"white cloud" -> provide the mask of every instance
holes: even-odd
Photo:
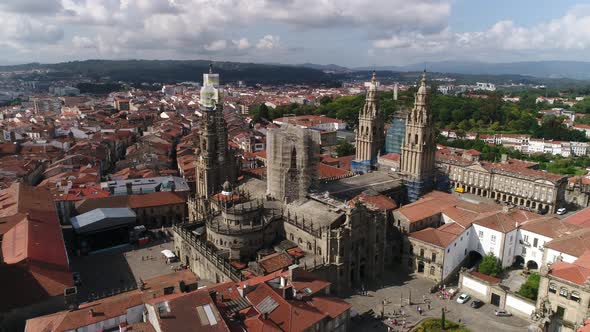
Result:
[[[256,46],[257,49],[261,49],[268,50],[275,49],[280,47],[280,36],[267,35],[258,41],[258,42]]]
[[[86,49],[95,48],[96,46],[96,42],[87,37],[75,36],[72,39],[72,43],[76,49]]]
[[[332,44],[330,39],[297,42],[297,38],[287,38],[285,30],[295,35],[301,32],[314,36],[316,30],[323,37],[339,29],[353,34],[359,45],[373,45],[371,51],[351,45],[353,49],[347,56],[351,60],[356,53],[362,62],[369,53],[377,61],[398,61],[391,58],[394,50],[411,61],[415,56],[448,57],[468,57],[472,54],[484,55],[494,62],[496,55],[548,54],[561,55],[565,51],[582,53],[590,48],[590,5],[575,6],[561,17],[531,26],[521,26],[515,21],[499,21],[483,31],[453,32],[449,24],[453,0],[314,0],[42,0],[0,0],[0,44],[14,50],[37,50],[42,44],[48,47],[37,56],[66,58],[93,55],[90,51],[98,52],[100,57],[146,57],[193,58],[214,52],[231,57],[246,56],[257,60],[264,56],[264,62],[280,54],[295,58],[293,50],[304,50],[299,53],[319,52],[323,49],[349,51],[340,43]],[[283,39],[276,33],[271,33],[258,40],[254,35],[257,31],[275,31],[277,26]],[[0,59],[6,58],[10,51],[6,49],[0,51]],[[339,63],[339,55],[335,54],[333,62]]]
[[[226,40],[216,40],[204,46],[204,48],[208,51],[219,51],[223,50],[227,47],[227,43]]]
[[[389,37],[373,40],[374,49],[392,49],[425,53],[431,53],[435,51],[456,56],[463,54],[488,54],[493,57],[489,60],[494,60],[493,55],[504,54],[558,54],[564,50],[573,51],[587,50],[590,46],[590,5],[586,6],[577,6],[568,11],[564,16],[529,27],[523,27],[510,20],[505,20],[497,22],[484,31],[454,33],[448,28],[436,33],[425,33],[417,31],[412,31],[393,34]]]
[[[251,45],[250,44],[247,38],[242,38],[238,40],[232,40],[233,46],[240,50],[244,50],[250,48]]]

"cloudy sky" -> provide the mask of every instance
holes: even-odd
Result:
[[[310,62],[324,64],[332,63],[349,66],[396,65],[442,60],[475,60],[491,62],[538,60],[590,60],[590,2],[563,0],[276,0],[0,0],[0,63],[49,62],[89,59],[203,59],[237,61],[295,63]]]

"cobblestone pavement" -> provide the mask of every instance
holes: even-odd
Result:
[[[387,277],[386,286],[377,290],[369,291],[366,296],[358,294],[350,296],[346,300],[353,304],[353,309],[361,315],[372,309],[377,317],[384,311],[386,317],[393,317],[393,313],[403,311],[404,317],[398,315],[396,319],[400,321],[405,318],[407,328],[402,330],[401,326],[391,331],[406,331],[423,318],[432,317],[440,318],[442,307],[446,308],[446,318],[455,322],[459,322],[474,332],[485,331],[521,332],[526,330],[530,322],[517,317],[496,317],[493,312],[496,307],[490,304],[486,304],[478,309],[470,308],[470,302],[461,305],[456,302],[456,296],[449,300],[439,299],[436,294],[430,294],[429,290],[435,283],[412,275],[404,278],[392,275]],[[387,327],[377,319],[367,318],[361,319],[357,318],[353,320],[352,331],[387,331]],[[422,316],[418,312],[417,307],[423,308]],[[408,299],[411,295],[412,304],[408,306]],[[430,311],[428,307],[427,301],[431,301]],[[386,302],[385,309],[382,309],[384,300]],[[399,305],[403,299],[403,306]]]

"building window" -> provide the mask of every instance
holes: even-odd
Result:
[[[436,260],[436,253],[432,253],[431,255],[431,259],[434,263]]]
[[[567,298],[568,296],[568,291],[565,287],[561,287],[559,293],[560,296]]]
[[[512,243],[513,239],[513,235],[511,235],[509,239],[509,242]]]
[[[290,235],[290,240],[293,241],[294,241],[294,235],[292,232]]]
[[[420,249],[420,257],[424,257],[424,249]]]
[[[524,242],[527,243],[528,243],[528,235],[524,235]]]
[[[523,247],[522,250],[522,254],[523,256],[526,255],[526,247]]]
[[[430,275],[434,275],[435,273],[435,268],[436,267],[432,266],[430,268]]]
[[[573,291],[570,296],[570,300],[574,301],[578,303],[580,302],[580,294],[578,292],[574,291]]]
[[[479,231],[479,238],[483,238],[484,234],[483,235],[483,231]]]
[[[536,238],[534,238],[533,243],[533,247],[535,247],[536,248],[538,243],[538,239]]]
[[[450,253],[450,248],[448,248],[447,251],[447,253]]]
[[[495,235],[491,235],[491,242],[494,243],[496,242],[496,236]]]

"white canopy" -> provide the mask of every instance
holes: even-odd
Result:
[[[171,251],[172,250],[167,249],[163,250],[160,252],[167,258],[173,258],[177,256]]]

